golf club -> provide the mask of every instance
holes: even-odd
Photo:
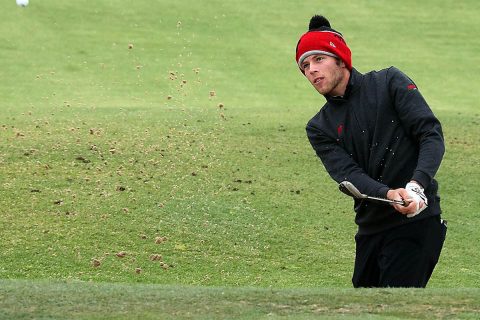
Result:
[[[363,194],[350,182],[348,181],[344,181],[339,184],[339,190],[345,194],[354,198],[359,199],[364,199],[383,202],[400,204],[406,207],[409,203],[403,200],[392,200],[383,198],[373,197]]]

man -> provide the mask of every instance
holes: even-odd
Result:
[[[336,182],[349,181],[362,193],[370,196],[404,201],[407,205],[391,204],[355,199],[354,207],[356,214],[355,221],[358,226],[354,272],[352,280],[354,287],[425,287],[438,260],[446,234],[446,226],[440,218],[440,199],[437,194],[438,185],[434,177],[440,165],[445,150],[441,124],[434,115],[412,80],[394,67],[362,74],[352,67],[351,53],[341,33],[331,28],[329,21],[322,16],[315,16],[310,20],[309,31],[301,36],[296,49],[296,60],[301,71],[316,90],[326,98],[326,103],[308,123],[306,128],[308,139],[330,175]]]

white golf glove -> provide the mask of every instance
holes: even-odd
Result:
[[[412,200],[417,203],[416,212],[407,215],[407,219],[415,216],[422,212],[423,210],[427,208],[428,203],[427,198],[424,193],[424,189],[418,184],[413,182],[408,182],[405,188],[409,195]]]

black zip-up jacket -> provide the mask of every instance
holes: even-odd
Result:
[[[352,182],[363,194],[378,197],[385,197],[389,189],[404,188],[410,180],[415,180],[423,186],[428,200],[428,207],[416,217],[409,218],[398,212],[389,204],[355,200],[354,206],[359,234],[373,234],[400,225],[441,213],[438,192],[438,185],[434,177],[440,165],[445,149],[441,125],[411,79],[394,67],[378,71],[373,71],[363,75],[353,68],[344,97],[326,97],[327,101],[323,107],[308,123],[306,128],[308,139],[330,175],[338,183],[345,180]]]

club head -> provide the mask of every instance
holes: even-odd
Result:
[[[367,197],[367,196],[361,193],[351,182],[347,181],[342,181],[339,185],[339,190],[345,194],[354,198],[361,199],[363,199]]]

